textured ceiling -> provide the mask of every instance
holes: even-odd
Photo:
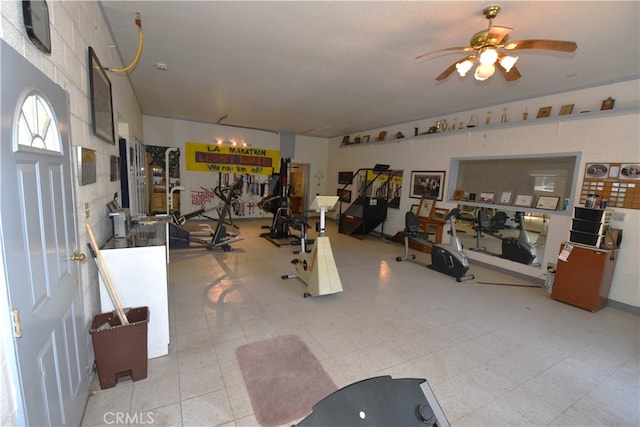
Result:
[[[144,114],[214,123],[224,116],[223,124],[319,136],[335,136],[500,103],[640,77],[640,1],[536,2],[504,1],[494,25],[513,27],[509,40],[554,39],[577,41],[578,49],[572,53],[526,50],[518,51],[521,79],[507,83],[499,73],[483,83],[476,81],[470,73],[463,79],[455,73],[442,83],[434,78],[465,54],[450,53],[417,63],[415,57],[425,52],[455,46],[466,46],[474,33],[487,28],[488,22],[481,13],[490,2],[454,1],[400,2],[328,1],[229,1],[100,1],[125,66],[136,54],[138,34],[133,21],[136,12],[141,12],[144,44],[140,61],[128,75]],[[167,64],[167,71],[157,70],[156,63]]]

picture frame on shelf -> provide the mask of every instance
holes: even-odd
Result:
[[[610,110],[614,108],[615,101],[616,100],[611,97],[606,98],[608,99],[603,100],[601,106],[600,110]]]
[[[512,200],[513,196],[513,191],[502,191],[500,195],[498,203],[502,205],[511,205]]]
[[[369,143],[370,141],[370,135],[364,135],[362,138],[362,143]]]
[[[384,141],[386,137],[387,133],[387,131],[381,131],[378,136],[377,139],[377,141]]]
[[[431,218],[436,201],[436,199],[431,197],[423,197],[420,201],[418,210],[417,217],[429,219]]]
[[[547,106],[545,107],[541,107],[538,112],[536,118],[545,118],[550,117],[551,112],[552,110],[552,106]]]
[[[524,207],[531,207],[533,202],[533,195],[525,194],[517,194],[513,204],[513,206]]]
[[[420,204],[412,204],[410,210],[413,213],[417,216]]]
[[[556,196],[546,196],[542,195],[537,198],[535,209],[552,210],[556,210],[559,203],[560,197]]]
[[[561,107],[559,114],[560,116],[564,115],[568,115],[572,114],[573,108],[574,108],[574,104],[566,104]]]
[[[479,200],[477,201],[484,203],[489,203],[494,204],[495,192],[490,192],[484,191],[480,193]]]
[[[106,71],[101,64],[93,48],[89,45],[88,52],[89,78],[89,84],[91,111],[91,121],[93,134],[107,142],[115,145],[115,132],[113,116],[112,86]]]
[[[440,201],[443,200],[445,177],[445,171],[412,171],[410,185],[411,183],[410,197],[413,198],[432,197]]]
[[[476,193],[469,193],[468,200],[469,201],[475,202],[476,200]]]
[[[446,208],[444,208],[434,207],[432,215],[432,219],[440,221],[445,221],[445,217],[446,217],[450,210]]]
[[[342,143],[342,145],[349,145],[350,143],[350,137],[349,135],[345,135],[343,138]]]

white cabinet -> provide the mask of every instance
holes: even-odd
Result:
[[[166,241],[166,235],[167,226],[166,222],[159,222],[152,225],[134,226],[125,242],[115,242],[115,238],[100,251],[123,307],[140,307],[145,306],[149,308],[148,338],[148,359],[168,355],[169,335],[168,296],[168,259]],[[100,277],[100,290],[101,312],[107,312],[113,311],[114,307],[103,282]]]

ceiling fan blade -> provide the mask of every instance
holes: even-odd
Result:
[[[512,30],[512,28],[506,27],[496,26],[492,26],[488,31],[486,38],[486,43],[490,45],[497,45],[501,44]]]
[[[463,51],[467,51],[474,50],[470,47],[458,46],[460,47],[452,47],[434,51],[425,53],[416,57],[415,59],[418,60],[422,59],[428,56],[446,52]]]
[[[463,62],[474,58],[474,55],[470,55],[455,62],[446,69],[437,77],[436,76],[436,81],[440,81],[444,80],[450,76],[455,70],[456,72],[456,65]]]
[[[503,76],[507,81],[514,81],[520,78],[522,76],[521,75],[518,69],[514,66],[507,72],[505,68],[498,62],[496,62],[495,65]]]
[[[574,52],[577,48],[577,44],[572,41],[553,40],[534,39],[530,40],[525,40],[510,42],[507,43],[502,47],[506,50],[535,49],[540,49],[567,52]]]

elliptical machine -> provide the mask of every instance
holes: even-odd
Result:
[[[474,276],[466,274],[469,268],[468,256],[464,253],[461,241],[457,236],[455,225],[455,220],[460,212],[460,208],[453,208],[444,219],[450,221],[451,229],[451,238],[449,243],[445,244],[433,244],[431,252],[431,258],[432,262],[428,267],[436,271],[455,277],[457,282],[461,282],[474,279]]]

